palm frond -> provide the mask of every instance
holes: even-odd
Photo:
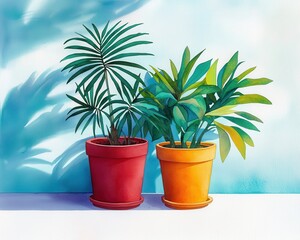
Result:
[[[75,128],[76,132],[81,126],[83,131],[91,124],[94,132],[97,126],[101,129],[115,129],[115,114],[119,113],[113,109],[122,110],[117,106],[121,103],[115,99],[131,102],[138,94],[138,87],[143,84],[139,71],[147,69],[135,61],[128,61],[129,58],[152,55],[151,53],[135,51],[135,47],[149,44],[153,42],[139,39],[149,34],[147,33],[131,33],[132,30],[141,25],[140,23],[131,25],[127,23],[118,22],[110,27],[109,21],[101,32],[93,23],[91,28],[84,25],[87,34],[77,33],[78,37],[73,37],[65,41],[66,49],[76,51],[71,53],[61,60],[63,62],[68,62],[62,71],[74,72],[69,75],[67,83],[75,81],[77,86],[76,91],[82,96],[78,97],[67,95],[73,102],[82,108],[78,108],[74,107],[69,114],[68,119],[76,116],[81,115]],[[121,125],[126,122],[128,127],[131,129],[132,125],[136,118],[131,115],[131,112],[125,112],[126,121],[119,121],[119,125],[118,138],[122,134]],[[102,126],[105,117],[109,116],[107,126]],[[114,90],[113,85],[118,96],[113,94]],[[106,97],[101,93],[106,90]],[[108,136],[115,136],[108,131]],[[131,135],[131,130],[127,131]]]

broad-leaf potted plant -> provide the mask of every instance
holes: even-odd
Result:
[[[111,27],[108,21],[101,32],[93,23],[91,28],[84,26],[87,35],[79,34],[65,41],[66,49],[73,51],[61,60],[67,63],[61,71],[70,71],[67,83],[75,82],[75,95],[66,94],[76,105],[68,113],[68,118],[78,117],[78,122],[75,128],[75,132],[81,128],[83,133],[90,125],[92,130],[94,137],[86,142],[86,152],[89,157],[93,194],[90,199],[95,206],[113,209],[125,209],[135,207],[141,204],[143,200],[141,193],[145,161],[147,153],[148,143],[145,139],[135,137],[140,133],[142,122],[150,119],[155,119],[155,107],[141,97],[139,89],[144,83],[137,71],[146,70],[143,66],[128,59],[139,56],[147,56],[152,54],[135,50],[135,48],[150,44],[150,41],[140,40],[148,33],[131,33],[139,24],[130,25],[119,21]],[[102,137],[95,137],[100,132]]]
[[[164,190],[163,202],[171,208],[184,209],[200,208],[208,205],[213,199],[208,195],[213,159],[215,158],[216,144],[212,142],[203,142],[203,137],[209,132],[216,130],[219,139],[220,159],[225,160],[230,150],[232,141],[244,159],[246,155],[246,145],[254,146],[253,140],[245,130],[259,130],[252,122],[262,122],[259,118],[250,113],[237,109],[241,105],[253,103],[272,104],[267,98],[258,94],[243,94],[241,90],[251,86],[268,84],[272,80],[265,78],[252,79],[247,77],[256,67],[250,68],[239,74],[236,74],[241,63],[238,59],[238,51],[233,55],[218,72],[217,67],[218,60],[214,61],[210,60],[195,65],[203,51],[191,58],[188,46],[184,51],[181,64],[178,69],[170,59],[171,75],[164,70],[152,67],[153,71],[151,75],[155,81],[144,89],[143,96],[156,102],[160,113],[166,118],[155,122],[158,128],[148,126],[148,131],[157,138],[163,137],[166,141],[156,145],[157,156],[160,161]]]

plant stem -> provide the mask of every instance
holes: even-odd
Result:
[[[106,85],[108,97],[109,107],[109,113],[110,129],[110,133],[108,133],[108,137],[110,144],[117,145],[115,144],[119,144],[118,139],[118,135],[114,125],[114,116],[110,113],[112,113],[113,109],[111,102],[112,101],[111,96],[111,94],[109,84],[108,70],[105,63],[103,56],[102,50],[101,46],[102,42],[101,40],[99,48],[100,50],[100,58],[104,68],[105,83]]]
[[[208,129],[212,123],[213,122],[207,122],[207,125],[206,126],[201,133],[196,143],[196,146],[200,146],[201,145],[202,139],[204,135],[208,130]]]
[[[203,120],[198,127],[196,131],[193,136],[191,143],[190,148],[195,148],[197,146],[196,142],[196,138],[199,131],[199,128],[200,130],[203,124]]]
[[[175,147],[176,146],[175,143],[174,137],[172,131],[171,126],[172,125],[168,124],[169,128],[169,134],[166,136],[169,136],[171,138],[167,140],[171,142],[170,143],[171,147]],[[166,137],[165,138],[167,141]]]
[[[108,75],[106,67],[104,67],[105,81],[107,90],[109,105],[109,112],[110,130],[110,134],[107,135],[111,136],[108,138],[110,143],[110,144],[114,145],[118,145],[119,144],[118,140],[118,136],[117,131],[115,128],[114,123],[114,116],[110,113],[112,113],[113,109],[111,102],[111,94],[108,79]]]
[[[184,134],[181,130],[181,140],[180,138],[181,144],[182,149],[183,148],[187,148],[186,142],[184,142]]]
[[[104,72],[105,76],[105,80],[107,91],[109,98],[109,102],[111,102],[111,94],[108,80],[108,76],[106,68],[105,68]],[[113,124],[114,117],[115,116],[111,115],[112,110],[113,112],[112,104],[109,104],[109,108],[110,120],[112,126]]]

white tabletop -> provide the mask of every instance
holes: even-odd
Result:
[[[195,210],[172,210],[164,206],[160,200],[161,194],[143,194],[145,201],[140,207],[130,210],[104,210],[92,206],[88,199],[89,194],[69,194],[0,194],[0,239],[7,240],[31,240],[38,239],[73,240],[100,239],[107,240],[114,239],[118,240],[127,239],[181,239],[185,240],[194,239],[273,239],[300,239],[300,194],[212,194],[214,201],[207,207]]]

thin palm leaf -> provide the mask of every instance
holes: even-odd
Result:
[[[109,139],[112,144],[118,144],[118,139],[111,139],[115,137],[119,138],[123,131],[123,123],[127,122],[129,128],[128,133],[130,136],[132,132],[132,124],[136,119],[129,110],[122,114],[118,114],[118,111],[125,111],[117,106],[123,103],[115,100],[131,101],[136,97],[139,85],[143,83],[139,75],[134,71],[146,70],[143,66],[133,61],[129,61],[128,58],[153,55],[151,53],[135,51],[134,48],[140,46],[149,44],[153,42],[139,39],[149,34],[147,33],[131,33],[132,30],[141,25],[140,23],[131,25],[124,23],[118,22],[110,27],[108,22],[100,32],[93,23],[91,28],[84,26],[87,33],[86,35],[77,33],[78,37],[73,37],[65,41],[66,49],[77,51],[69,54],[61,60],[62,62],[69,61],[63,69],[73,73],[68,76],[67,84],[74,81],[78,82],[76,90],[81,97],[75,97],[67,96],[76,104],[81,108],[74,107],[69,113],[68,119],[76,116],[81,115],[75,128],[76,132],[82,126],[83,132],[91,124],[95,135],[96,126],[100,128],[103,134],[113,137]],[[118,121],[119,128],[115,126],[116,122],[116,116],[126,117],[126,120]],[[114,86],[118,96],[113,95],[114,89],[111,87]],[[107,134],[102,130],[108,129]],[[118,129],[117,134],[112,132]],[[105,94],[99,94],[105,92]]]

